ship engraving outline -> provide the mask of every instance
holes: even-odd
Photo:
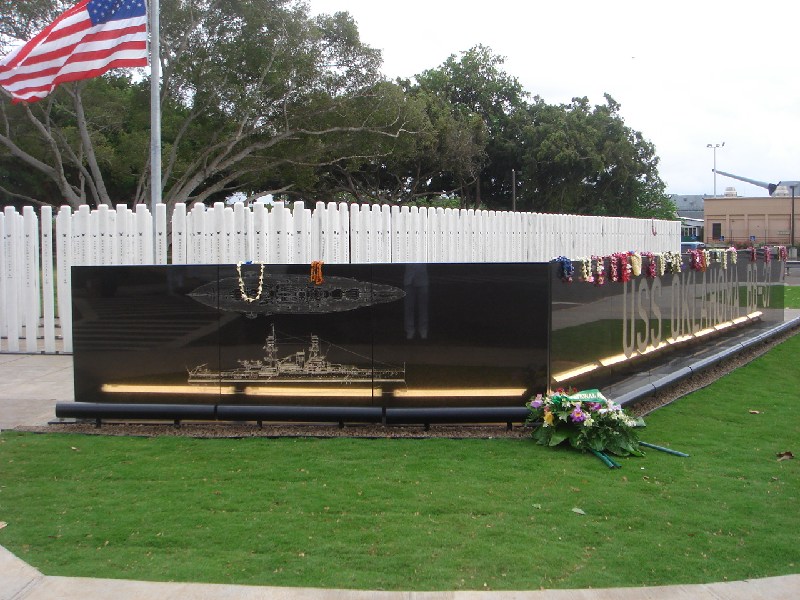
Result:
[[[193,385],[244,384],[261,385],[284,384],[374,384],[404,386],[406,382],[405,364],[401,367],[387,365],[380,367],[366,367],[336,363],[327,360],[327,353],[321,349],[320,338],[315,334],[310,334],[310,343],[306,349],[280,356],[273,323],[263,347],[265,355],[260,359],[237,359],[238,366],[231,369],[223,369],[216,371],[209,369],[206,363],[188,369],[188,384]]]
[[[326,276],[322,283],[316,284],[305,275],[279,274],[264,275],[261,297],[251,303],[243,300],[238,277],[223,278],[199,286],[187,294],[192,299],[209,307],[228,312],[239,312],[253,318],[258,314],[317,314],[343,312],[402,299],[406,295],[403,289],[390,285],[337,276]],[[259,275],[255,272],[243,273],[242,279],[247,295],[254,296],[259,286]]]

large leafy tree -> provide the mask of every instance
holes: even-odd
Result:
[[[462,197],[467,203],[510,208],[512,195],[511,182],[511,170],[518,168],[518,151],[514,115],[525,108],[527,95],[518,80],[503,70],[504,58],[494,54],[490,48],[483,45],[478,45],[458,55],[451,55],[440,67],[424,71],[416,77],[418,90],[448,102],[455,121],[471,124],[464,129],[473,132],[472,144],[482,144],[480,168],[472,179],[453,182],[460,184]],[[482,124],[484,133],[475,126],[476,120]]]
[[[517,115],[521,149],[520,201],[530,209],[543,212],[560,212],[614,216],[652,216],[670,218],[674,217],[674,207],[664,191],[665,187],[658,173],[658,159],[653,145],[641,133],[626,126],[619,112],[620,105],[607,94],[603,105],[590,106],[587,98],[576,98],[568,105],[549,105],[537,97],[526,112]]]
[[[369,157],[360,157],[319,168],[316,194],[333,194],[359,201],[376,201],[392,203],[426,203],[459,198],[467,187],[476,181],[484,155],[486,130],[481,119],[475,115],[462,116],[454,113],[448,100],[421,90],[406,80],[397,82],[396,91],[404,97],[404,115],[409,128],[414,130],[414,135],[402,135],[396,140],[375,140]]]
[[[403,130],[402,95],[381,80],[380,52],[361,43],[354,21],[345,13],[310,18],[306,4],[293,0],[177,0],[161,4],[163,197],[167,204],[218,199],[238,190],[250,192],[284,186],[289,179],[301,186],[317,165],[332,164],[363,153],[359,143],[371,137],[396,139]],[[49,98],[31,105],[2,103],[0,138],[3,165],[12,157],[23,170],[44,176],[62,199],[73,205],[147,202],[150,196],[148,170],[148,83],[144,72],[133,79],[118,76],[60,86]],[[3,41],[28,39],[66,6],[58,0],[34,0],[24,3],[3,1],[0,31]]]
[[[502,203],[501,197],[510,196],[510,188],[504,190],[508,161],[515,158],[514,146],[508,143],[508,130],[514,110],[523,107],[524,92],[518,82],[502,70],[503,59],[494,55],[488,47],[480,45],[458,55],[451,55],[440,67],[424,71],[412,80],[398,80],[405,93],[405,105],[414,119],[415,137],[407,136],[402,143],[394,146],[372,159],[340,164],[327,171],[320,182],[357,199],[371,198],[383,201],[414,202],[443,198],[459,199],[462,205],[481,205],[485,199],[496,205]]]

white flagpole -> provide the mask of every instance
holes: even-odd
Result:
[[[151,214],[153,221],[155,242],[156,205],[161,202],[161,142],[160,97],[160,41],[159,0],[150,0],[150,56],[151,78],[151,140],[150,144],[151,170]]]

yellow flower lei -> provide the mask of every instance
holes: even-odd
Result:
[[[582,281],[589,282],[593,282],[593,278],[591,274],[591,258],[580,258],[579,260],[581,263],[581,277]]]
[[[663,277],[666,271],[666,261],[665,257],[663,253],[655,253],[654,256],[657,262],[657,268],[659,277]]]
[[[641,254],[634,252],[629,255],[630,262],[632,271],[632,275],[637,277],[641,275],[642,265],[642,258]]]

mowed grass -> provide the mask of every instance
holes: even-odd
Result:
[[[784,300],[786,308],[800,308],[800,286],[784,286]]]
[[[0,544],[49,575],[344,588],[427,590],[568,588],[653,585],[746,579],[800,572],[797,507],[800,496],[800,460],[777,460],[779,452],[800,453],[800,370],[795,366],[800,350],[800,336],[795,336],[745,367],[649,416],[641,439],[690,453],[689,459],[649,450],[645,458],[621,459],[623,469],[609,470],[594,457],[566,449],[545,449],[526,439],[245,439],[129,438],[5,432],[0,437],[0,520],[9,524],[0,531]]]

